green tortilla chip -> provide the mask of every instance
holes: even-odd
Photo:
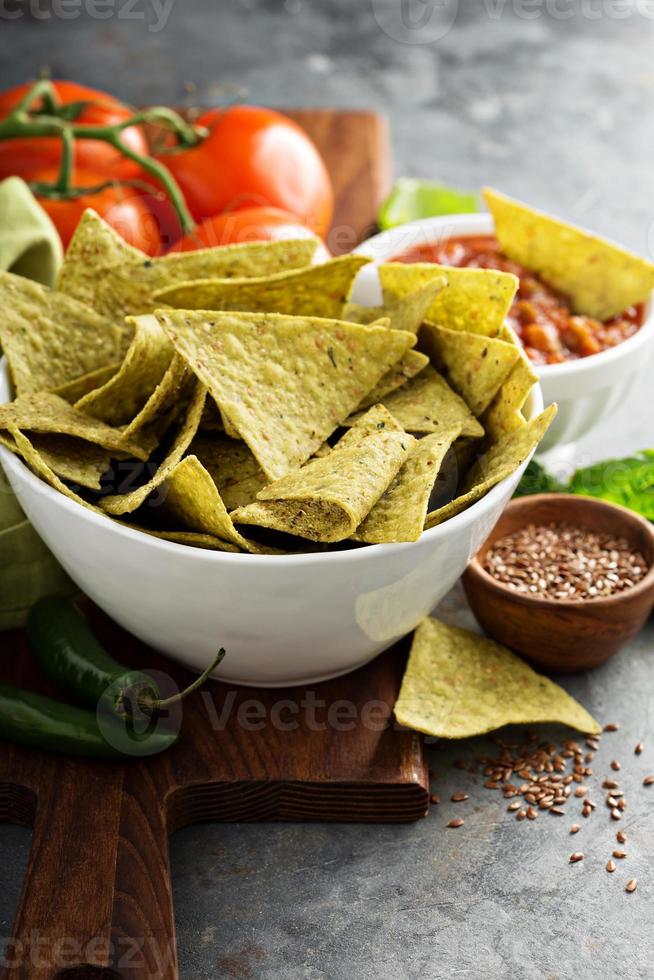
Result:
[[[56,395],[46,392],[22,395],[13,402],[0,405],[0,430],[7,430],[13,426],[29,432],[57,434],[76,437],[116,453],[130,455],[145,461],[149,454],[142,444],[134,440],[127,439],[120,429],[113,428],[102,422],[89,417],[72,406]]]
[[[157,311],[158,320],[167,331],[175,347],[208,390],[219,407],[255,455],[267,476],[274,481],[306,461],[359,404],[362,398],[415,342],[414,334],[324,319],[293,317],[282,315],[192,311]]]
[[[244,506],[255,500],[258,493],[269,482],[255,457],[245,443],[220,436],[201,432],[195,438],[190,448],[190,452],[197,456],[214,481],[228,511]]]
[[[262,276],[289,269],[303,267],[311,263],[317,244],[313,239],[236,244],[184,253],[173,253],[154,259],[128,244],[90,208],[84,214],[68,247],[58,279],[58,288],[121,324],[125,316],[149,313],[162,304],[153,300],[154,292],[174,283],[209,277],[221,278]]]
[[[342,318],[368,326],[380,318],[387,318],[392,329],[408,330],[417,333],[420,326],[426,316],[436,297],[446,285],[446,280],[444,276],[436,276],[429,279],[417,288],[392,300],[381,307],[368,307],[347,303]]]
[[[484,434],[483,428],[473,415],[463,399],[452,390],[444,379],[432,366],[428,365],[415,377],[391,394],[383,399],[383,404],[406,431],[418,433],[430,433],[448,431],[454,427],[459,427],[461,435],[479,438]],[[361,417],[357,415],[348,420],[348,423]]]
[[[231,515],[235,523],[254,524],[321,542],[337,542],[350,537],[390,484],[415,444],[415,440],[404,432],[382,406],[376,406],[341,439],[328,456],[311,460],[299,470],[288,475],[260,491],[256,502],[237,510]]]
[[[358,406],[360,411],[380,402],[388,395],[403,385],[409,380],[419,374],[429,363],[429,357],[411,348],[378,382]]]
[[[81,487],[98,491],[101,487],[101,477],[109,468],[112,454],[97,446],[79,439],[67,436],[31,434],[30,442],[33,448],[41,457],[45,464],[59,477]],[[12,451],[20,454],[15,441],[9,434],[0,432],[0,443]]]
[[[164,513],[194,532],[210,535],[235,546],[240,550],[255,554],[276,553],[275,549],[267,548],[247,539],[236,530],[213,479],[196,456],[191,455],[186,457],[173,469],[162,488],[163,508]]]
[[[119,522],[132,529],[159,539],[187,546],[234,553],[240,553],[240,549],[236,546],[212,535],[189,531],[165,530],[155,530],[137,525]]]
[[[138,438],[140,433],[147,429],[163,417],[169,418],[169,412],[174,412],[185,404],[192,393],[194,385],[194,377],[182,358],[175,352],[163,377],[140,411],[124,429],[125,438]]]
[[[207,389],[198,384],[182,421],[179,424],[170,448],[165,458],[149,481],[143,485],[125,493],[105,496],[100,502],[102,509],[111,515],[121,515],[134,512],[149,497],[151,493],[165,482],[183,457],[197,431],[205,402]]]
[[[574,312],[606,320],[624,311],[631,305],[647,301],[654,286],[654,264],[602,238],[525,205],[487,187],[482,193],[494,220],[496,235],[505,254],[537,275],[571,301]]]
[[[353,540],[372,544],[392,542],[417,541],[423,531],[431,492],[446,453],[460,433],[460,427],[456,426],[424,437],[417,442],[392,482],[353,535]]]
[[[509,326],[505,325],[499,337],[515,344],[520,353],[519,358],[496,394],[491,404],[485,412],[482,420],[487,433],[493,440],[497,440],[504,434],[521,427],[526,423],[521,410],[534,384],[538,381],[538,377],[518,339]]]
[[[497,335],[509,310],[518,287],[518,278],[511,274],[492,269],[458,268],[426,263],[390,263],[379,266],[379,275],[385,304],[391,304],[398,299],[435,280],[445,280],[445,285],[432,301],[424,318],[453,330],[463,330],[492,337]]]
[[[537,673],[510,650],[491,640],[470,631],[445,624],[434,618],[425,618],[416,630],[395,710],[396,719],[400,724],[432,736],[454,739],[481,735],[510,724],[560,723],[587,734],[598,734],[602,728],[581,705],[550,679]]]
[[[544,412],[521,427],[507,433],[489,447],[488,451],[472,466],[463,483],[461,494],[453,500],[427,515],[426,528],[430,528],[459,513],[485,495],[491,488],[514,472],[536,447],[542,439],[556,413],[557,406],[553,403]]]
[[[172,360],[174,349],[166,334],[152,314],[132,318],[128,318],[134,327],[133,338],[119,371],[101,387],[92,391],[77,402],[76,408],[113,426],[130,424],[142,410],[163,378]]]
[[[23,277],[0,271],[0,345],[7,359],[16,395],[57,388],[114,363],[119,357],[119,332],[111,322],[70,297]]]
[[[462,397],[474,415],[478,418],[492,401],[500,387],[520,357],[520,351],[513,343],[461,330],[450,330],[427,321],[420,330],[420,345],[457,393]]]
[[[15,451],[19,454],[35,475],[67,497],[78,504],[99,514],[103,513],[99,508],[85,500],[63,482],[54,472],[24,433],[22,433],[15,425],[9,425],[7,431],[16,447]]]
[[[53,393],[65,399],[69,404],[74,404],[90,392],[102,386],[120,370],[121,362],[117,361],[107,366],[88,373],[52,389]]]
[[[187,310],[211,310],[255,312],[333,318],[340,318],[358,272],[369,260],[359,255],[346,255],[321,264],[303,269],[280,272],[263,278],[225,279],[206,279],[169,286],[155,293],[156,299],[163,304]]]

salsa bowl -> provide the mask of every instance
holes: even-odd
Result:
[[[528,461],[464,512],[427,531],[416,542],[372,545],[349,550],[281,556],[236,554],[205,550],[162,540],[112,521],[61,494],[34,475],[19,458],[0,446],[0,460],[19,503],[43,540],[80,589],[113,619],[145,643],[197,672],[206,668],[222,645],[228,653],[215,676],[237,684],[275,687],[313,683],[355,670],[413,629],[447,593],[488,536],[511,497]],[[6,361],[0,361],[0,404],[10,400],[11,394]],[[527,414],[531,418],[543,411],[541,392],[536,384],[528,399]]]
[[[539,447],[539,452],[546,452],[554,447],[574,443],[586,435],[625,401],[638,374],[644,370],[654,350],[654,304],[649,302],[643,322],[635,334],[613,347],[589,356],[559,364],[533,365],[539,379],[545,406],[557,402],[559,411]],[[354,250],[380,264],[386,263],[410,249],[454,237],[492,234],[494,230],[493,218],[488,214],[481,213],[428,218],[408,223],[371,237]],[[375,264],[362,268],[357,279],[352,299],[363,305],[375,305],[381,303],[381,290]]]

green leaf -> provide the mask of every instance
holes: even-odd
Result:
[[[427,217],[463,213],[473,213],[479,211],[478,200],[476,194],[448,187],[437,182],[410,178],[399,178],[389,195],[381,205],[378,216],[379,227],[383,230],[389,229],[407,222]]]
[[[523,496],[541,493],[552,492],[569,492],[569,488],[558,480],[546,470],[542,464],[532,459],[528,465],[513,496]]]
[[[576,471],[571,478],[569,492],[595,497],[620,504],[639,513],[649,520],[654,522],[654,449],[646,449],[630,457],[608,460]]]

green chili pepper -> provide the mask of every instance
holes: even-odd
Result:
[[[123,718],[138,711],[141,716],[155,715],[163,708],[168,708],[200,686],[223,659],[225,652],[222,648],[214,660],[200,676],[185,690],[163,700],[157,685],[148,675],[140,671],[128,669],[113,658],[98,641],[86,620],[69,601],[57,596],[48,596],[37,601],[28,614],[27,629],[30,644],[48,678],[55,684],[72,695],[79,704],[94,708],[100,707]]]
[[[19,743],[35,749],[100,758],[115,759],[156,754],[172,746],[178,738],[178,734],[170,731],[149,729],[140,734],[133,731],[128,724],[120,724],[115,716],[104,719],[103,725],[92,711],[68,705],[8,684],[0,683],[0,738]]]
[[[86,620],[69,601],[57,596],[48,596],[37,601],[28,613],[27,630],[30,645],[47,677],[56,685],[71,694],[79,704],[95,709],[101,700],[111,697],[115,710],[120,712],[124,706],[133,705],[138,700],[156,703],[160,698],[158,687],[149,676],[140,671],[128,669],[113,658],[98,641]]]

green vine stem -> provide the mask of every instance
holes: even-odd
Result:
[[[205,134],[202,129],[194,127],[172,110],[165,107],[156,107],[136,112],[128,119],[113,125],[101,126],[79,125],[56,114],[58,107],[56,93],[50,80],[39,80],[30,90],[7,117],[0,122],[0,139],[59,137],[62,141],[62,160],[58,179],[54,184],[37,184],[38,194],[60,198],[79,196],[79,189],[71,187],[75,139],[97,140],[112,146],[125,157],[135,162],[161,185],[175,209],[185,235],[194,230],[195,225],[179,185],[166,166],[151,156],[136,152],[122,140],[121,135],[126,128],[141,124],[154,124],[173,131],[181,147],[194,146]],[[36,114],[30,113],[30,108],[39,97],[47,111]]]

